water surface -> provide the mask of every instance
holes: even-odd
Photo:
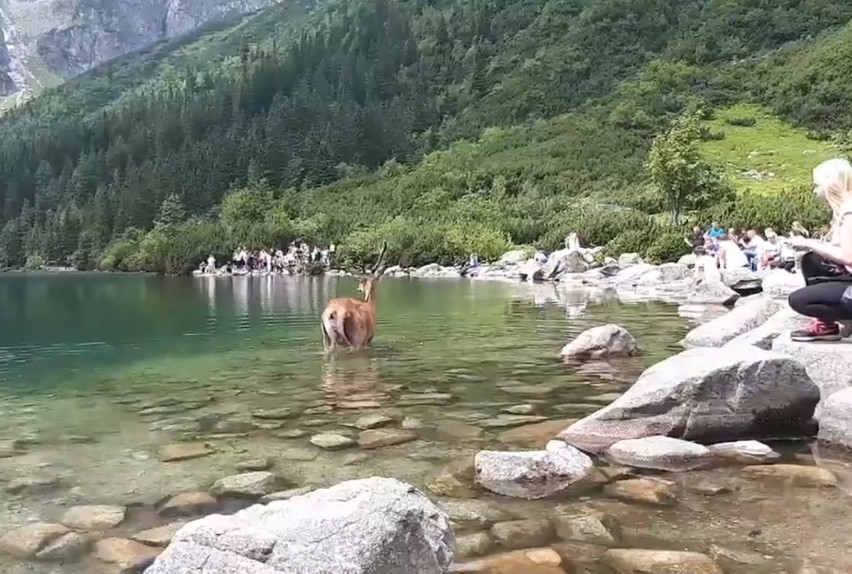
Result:
[[[532,448],[557,428],[602,406],[632,383],[644,368],[678,351],[677,342],[691,326],[674,306],[651,303],[622,304],[611,294],[569,291],[550,285],[531,286],[454,280],[382,280],[378,297],[379,331],[373,350],[329,358],[322,353],[318,316],[329,297],[356,294],[352,280],[262,277],[162,279],[146,275],[0,275],[0,439],[24,440],[27,454],[0,460],[0,481],[33,480],[36,485],[6,497],[0,505],[0,521],[7,526],[58,519],[69,505],[97,503],[128,505],[133,510],[117,529],[103,534],[124,536],[166,522],[152,510],[165,496],[206,488],[217,479],[237,472],[238,462],[264,457],[295,486],[319,486],[376,474],[399,477],[427,490],[446,465],[468,460],[480,447]],[[734,567],[737,572],[796,572],[804,564],[852,568],[845,549],[850,531],[841,516],[852,508],[843,489],[819,490],[744,481],[733,468],[667,477],[682,484],[711,479],[730,485],[734,493],[712,497],[688,493],[675,509],[648,508],[605,499],[598,491],[557,501],[527,503],[479,493],[443,492],[435,500],[476,496],[519,519],[547,515],[558,508],[580,511],[603,509],[621,519],[625,534],[620,545],[704,551],[714,544],[765,557],[763,564]],[[557,357],[562,345],[587,327],[612,322],[625,326],[638,338],[644,354],[625,360],[565,366]],[[352,448],[331,453],[312,446],[307,438],[325,430],[357,436],[347,425],[368,412],[385,414],[416,429],[417,441],[368,451]],[[45,565],[0,558],[0,571],[46,573],[115,572],[90,558],[82,564]],[[164,444],[200,440],[216,453],[188,461],[161,462],[157,454]],[[524,404],[550,424],[512,429],[500,422],[504,409]],[[258,410],[284,408],[303,414],[279,420],[257,419]],[[811,463],[806,445],[785,445],[788,456]],[[283,438],[297,429],[307,433],[301,438]],[[421,400],[436,393],[450,397]]]

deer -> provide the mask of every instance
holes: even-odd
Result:
[[[378,283],[384,270],[382,265],[387,247],[387,242],[385,242],[379,255],[378,259],[370,272],[360,274],[359,278],[358,291],[363,293],[363,300],[352,298],[336,298],[329,301],[321,317],[321,326],[323,337],[323,345],[326,353],[334,352],[339,344],[345,345],[351,350],[359,350],[369,345],[375,336],[376,320],[376,304],[375,299]]]

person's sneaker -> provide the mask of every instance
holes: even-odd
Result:
[[[791,332],[791,340],[799,342],[830,341],[838,341],[842,339],[840,327],[837,323],[828,323],[818,320],[814,320],[807,328]]]

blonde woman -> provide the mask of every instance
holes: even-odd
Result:
[[[795,249],[809,251],[802,257],[801,266],[806,286],[789,295],[789,304],[796,312],[814,319],[810,326],[791,335],[794,341],[836,341],[841,339],[839,321],[852,321],[852,166],[846,159],[834,159],[819,165],[814,171],[814,185],[817,196],[825,200],[832,209],[832,220],[831,231],[827,242],[796,235],[790,237],[790,243]]]

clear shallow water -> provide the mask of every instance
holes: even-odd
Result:
[[[427,489],[446,465],[466,460],[481,447],[530,448],[566,424],[609,402],[650,365],[678,351],[677,342],[691,326],[673,306],[646,303],[623,305],[610,296],[538,286],[447,280],[383,280],[379,295],[379,331],[374,349],[359,355],[322,356],[318,317],[328,298],[356,292],[349,279],[243,278],[168,279],[126,275],[4,275],[0,281],[0,438],[26,441],[26,454],[0,460],[0,522],[6,526],[58,519],[70,504],[128,504],[132,510],[122,525],[101,535],[126,535],[166,522],[152,510],[165,496],[207,488],[217,479],[237,472],[238,462],[264,456],[295,486],[319,486],[375,474],[395,476]],[[709,479],[728,485],[734,493],[710,497],[685,492],[678,507],[662,510],[608,500],[597,491],[557,501],[526,503],[477,493],[481,499],[519,519],[547,515],[556,508],[607,510],[622,522],[626,546],[708,551],[712,543],[764,556],[764,563],[737,567],[736,572],[798,572],[802,564],[852,569],[845,547],[852,532],[844,517],[852,508],[844,489],[817,489],[758,483],[741,478],[735,468],[668,476],[684,486]],[[308,443],[309,435],[328,430],[356,436],[347,425],[368,412],[420,419],[417,441],[368,451],[354,448],[329,453]],[[609,322],[621,324],[635,335],[645,351],[641,358],[567,366],[558,360],[559,347],[585,328]],[[14,561],[0,554],[0,573],[116,572],[94,560],[56,566]],[[502,409],[526,403],[549,422],[524,432],[497,426]],[[163,445],[188,440],[207,443],[215,454],[181,462],[161,462],[157,454]],[[259,410],[281,408],[307,413],[282,420],[263,420],[251,415]],[[807,447],[785,446],[799,462],[812,463]],[[428,393],[450,394],[436,404],[410,404]],[[7,486],[23,479],[41,483],[11,494]],[[282,433],[303,429],[305,437],[284,439]],[[843,461],[830,463],[844,477]]]

